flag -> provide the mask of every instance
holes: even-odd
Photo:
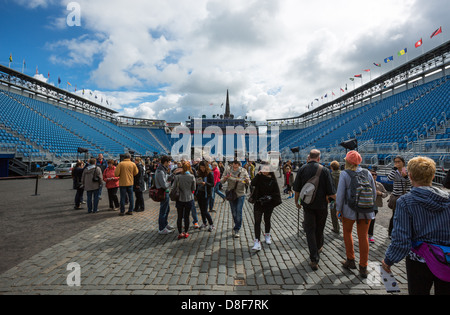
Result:
[[[398,56],[402,56],[406,54],[407,54],[407,48],[404,49],[398,52]]]
[[[367,69],[362,71],[369,72],[372,70],[368,69]]]
[[[442,27],[441,27],[434,32],[433,33],[430,38],[432,38],[441,33],[442,33]]]
[[[393,56],[391,56],[385,59],[384,60],[385,63],[388,63],[394,60]]]
[[[354,81],[354,78],[349,78],[349,80]]]
[[[383,66],[381,64],[375,63],[374,64],[375,66],[379,67]]]
[[[10,64],[12,61],[13,63],[12,54],[10,54],[9,60]]]
[[[48,78],[50,78],[50,73],[48,71]]]
[[[59,77],[58,77],[58,84],[62,83],[61,82],[61,78]]]
[[[362,78],[362,75],[360,73],[359,75],[355,75],[355,78]]]
[[[419,41],[415,43],[415,48],[417,48],[421,46],[422,46],[423,42],[422,39],[420,40]]]
[[[72,86],[70,82],[68,82],[66,83],[70,86]]]
[[[344,89],[340,88],[341,91],[344,92],[345,92]]]

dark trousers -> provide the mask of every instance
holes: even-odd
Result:
[[[213,221],[210,214],[209,214],[208,210],[209,198],[211,197],[205,197],[202,192],[197,194],[197,199],[199,207],[201,212],[202,220],[203,224],[206,225],[207,220],[209,224],[209,225],[213,225]]]
[[[261,230],[261,225],[262,219],[264,216],[265,233],[270,233],[271,227],[271,217],[273,212],[273,208],[261,206],[259,203],[255,203],[254,207],[255,231],[255,238],[259,240],[260,240]]]
[[[304,209],[304,220],[303,225],[306,236],[307,241],[310,254],[310,261],[318,263],[320,259],[319,255],[318,250],[322,248],[324,243],[324,237],[323,233],[326,223],[328,212],[328,208],[320,209]]]
[[[118,190],[118,187],[113,187],[115,188],[109,188],[107,189],[108,193],[109,206],[111,209],[120,207],[119,206],[119,202],[117,194]]]
[[[409,295],[430,295],[430,291],[434,283],[434,289],[435,295],[450,295],[450,282],[445,282],[439,279],[435,276],[433,274],[425,263],[418,262],[411,260],[407,255],[406,262],[406,267],[408,286]]]
[[[178,213],[177,224],[178,231],[181,235],[182,231],[182,225],[184,219],[184,229],[186,233],[188,232],[190,224],[189,219],[190,221],[190,214],[193,203],[192,201],[184,202],[176,201],[177,215]]]
[[[143,192],[141,191],[134,191],[136,199],[135,202],[134,211],[140,212],[138,211],[143,211],[145,210],[145,206]]]
[[[83,197],[84,189],[82,188],[78,188],[75,197],[75,207],[79,208],[81,204]]]

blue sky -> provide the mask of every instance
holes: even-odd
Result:
[[[392,67],[384,65],[383,59],[394,54],[395,66],[406,61],[406,57],[397,57],[397,51],[408,47],[408,58],[412,59],[421,53],[421,49],[414,49],[414,43],[422,37],[426,51],[449,39],[450,29],[449,15],[450,11],[447,1],[435,0],[366,0],[324,1],[272,0],[229,1],[209,0],[90,0],[75,1],[81,8],[81,26],[67,26],[67,0],[0,0],[0,63],[7,66],[10,53],[13,58],[12,68],[21,71],[23,60],[27,61],[25,73],[34,77],[37,67],[41,78],[56,85],[60,76],[65,89],[69,81],[79,94],[84,89],[110,101],[113,109],[124,115],[184,122],[188,116],[205,114],[210,115],[222,113],[221,104],[225,101],[226,89],[230,90],[232,112],[237,116],[248,116],[257,120],[296,116],[306,112],[308,104],[326,94],[340,94],[340,88],[354,85],[347,79],[362,72],[366,83],[368,78],[361,70],[371,68],[373,78],[380,74],[380,70],[374,68],[373,62],[382,63],[384,72]],[[430,41],[429,35],[441,25],[444,32]]]

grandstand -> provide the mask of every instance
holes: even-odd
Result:
[[[43,163],[50,162],[58,164],[63,161],[73,161],[78,159],[78,148],[88,149],[90,155],[95,156],[102,152],[105,157],[118,159],[121,154],[132,151],[137,155],[150,156],[170,153],[169,129],[164,121],[158,121],[115,116],[116,112],[75,95],[0,65],[0,154],[12,156],[19,165],[25,165],[22,170],[13,167],[13,171],[22,175],[29,173],[31,163],[38,162]]]
[[[362,153],[365,165],[390,167],[396,155],[401,154],[408,159],[414,156],[423,155],[433,158],[441,170],[450,168],[450,53],[450,41],[384,74],[332,101],[297,117],[270,120],[258,126],[280,126],[279,147],[284,159],[294,159],[292,148],[298,148],[300,160],[304,160],[312,148],[321,149],[324,163],[334,160],[342,161],[346,150],[339,145],[349,139],[357,139],[359,144],[358,150]],[[131,151],[143,156],[170,153],[173,142],[169,135],[171,126],[181,124],[162,121],[119,116],[115,111],[11,69],[0,65],[0,154],[10,154],[15,162],[25,167],[24,174],[30,172],[30,163],[72,161],[78,158],[78,148],[86,148],[92,156],[102,153],[108,158],[119,158],[120,154]],[[215,124],[227,120],[247,127],[247,120],[235,120],[231,115],[227,99],[227,110],[223,117],[215,117],[210,122]],[[190,128],[195,123],[192,119],[186,123]]]
[[[435,160],[439,168],[447,170],[450,166],[450,120],[446,117],[450,117],[450,41],[397,68],[335,100],[298,117],[273,120],[268,120],[267,125],[280,125],[280,149],[285,159],[296,159],[291,151],[294,147],[299,149],[300,160],[305,160],[309,151],[314,148],[321,149],[324,163],[334,160],[343,161],[346,151],[340,144],[351,139],[357,139],[359,144],[358,150],[363,154],[365,165],[392,167],[393,158],[399,154],[408,159],[418,155],[427,156]]]

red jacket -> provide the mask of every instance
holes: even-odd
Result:
[[[103,179],[106,184],[107,189],[119,187],[119,177],[116,177],[115,175],[115,171],[116,167],[114,166],[111,167],[113,168],[107,167],[105,170],[103,174]],[[108,181],[108,178],[112,178],[110,179]]]
[[[219,181],[220,183],[220,171],[219,167],[217,167],[213,170],[214,180],[214,187]]]

